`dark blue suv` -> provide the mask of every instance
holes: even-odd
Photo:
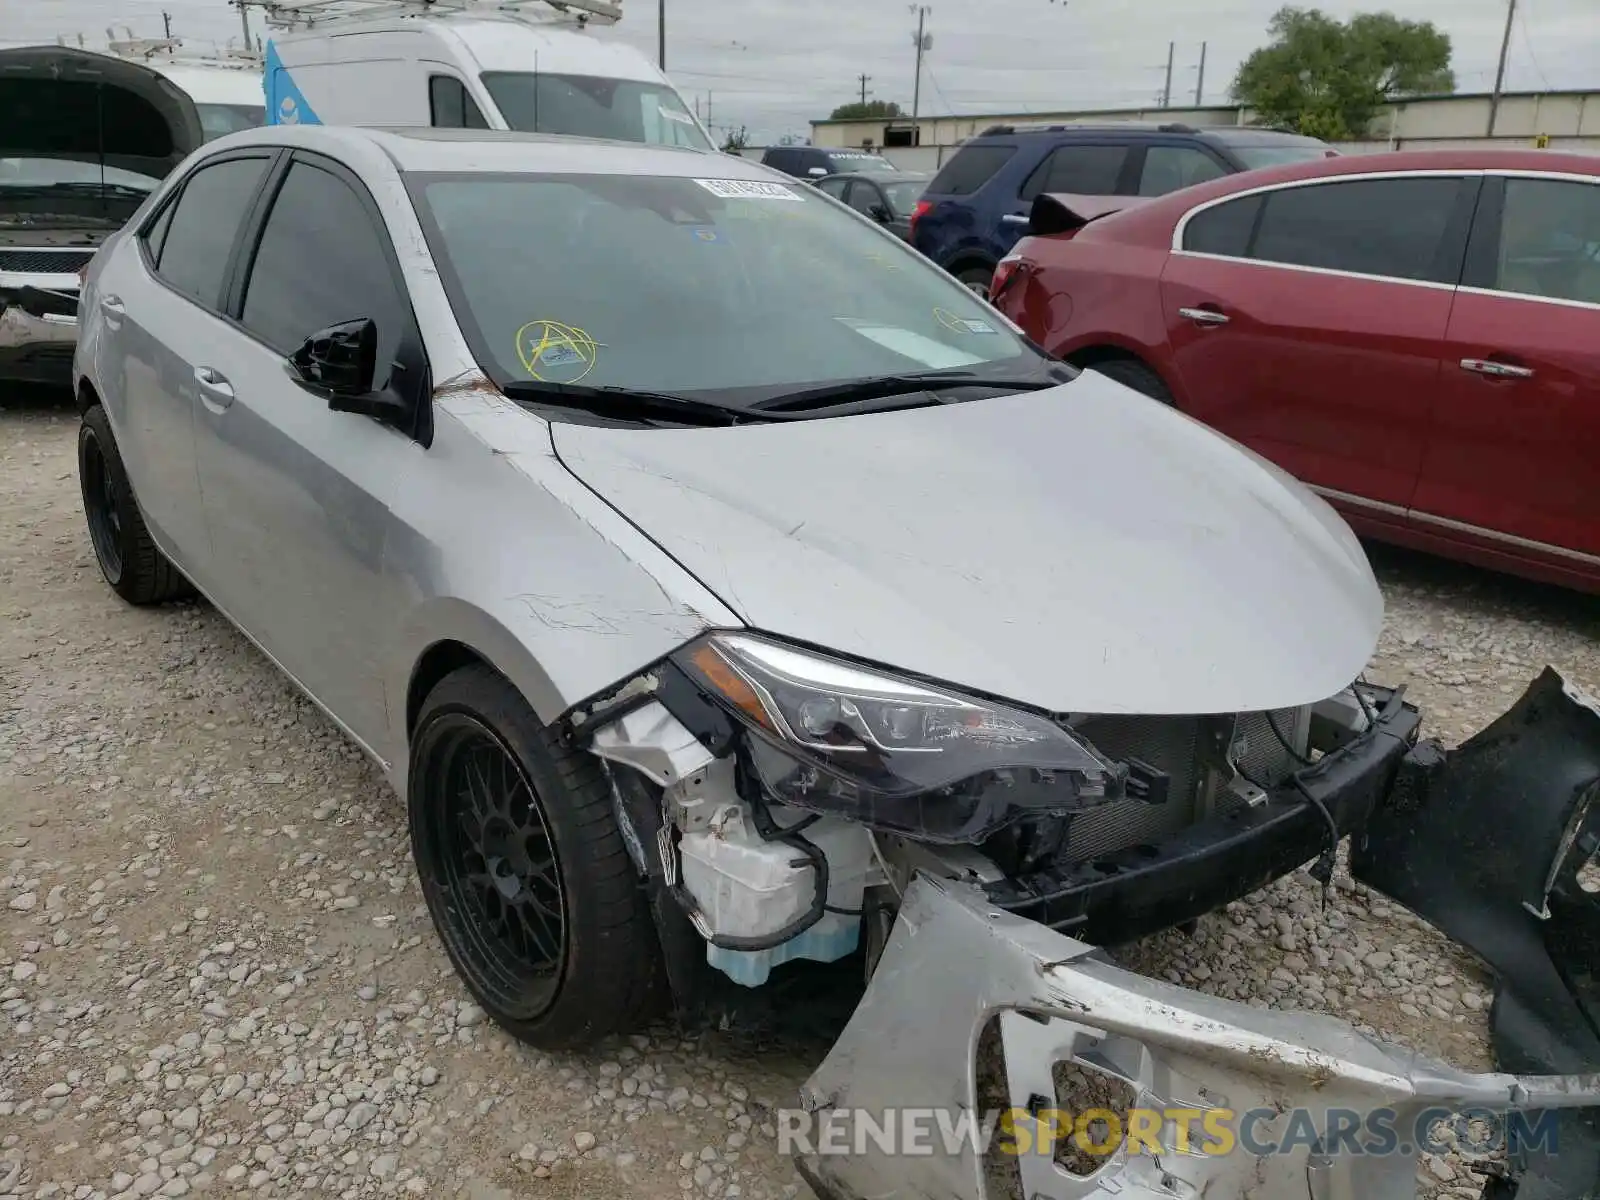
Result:
[[[1263,167],[1331,156],[1338,152],[1326,143],[1298,135],[1248,127],[1196,128],[1180,124],[1123,123],[1034,126],[996,125],[964,143],[933,179],[912,217],[912,245],[975,290],[986,291],[996,265],[1026,232],[1033,200],[1041,193],[1156,196],[1227,174]]]

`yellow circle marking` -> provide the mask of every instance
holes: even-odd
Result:
[[[529,321],[517,331],[516,338],[518,359],[525,370],[533,380],[570,384],[579,382],[590,374],[596,363],[599,345],[587,332],[577,327],[548,319]],[[558,378],[550,379],[541,371],[553,371]]]
[[[970,330],[962,319],[942,308],[934,308],[933,314],[938,322],[946,328],[956,332],[969,333]]]

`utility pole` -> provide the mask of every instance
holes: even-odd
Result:
[[[925,19],[930,10],[927,5],[918,5],[913,7],[918,17],[917,31],[914,36],[916,52],[912,118],[914,127],[914,144],[920,145],[920,125],[918,121],[920,109],[920,84],[923,54],[931,45],[931,38],[925,34]]]
[[[163,10],[162,17],[164,24],[164,35],[166,39],[171,40],[171,15]]]
[[[1202,42],[1198,71],[1195,95],[1195,105],[1197,109],[1202,107],[1207,49],[1207,42]]]
[[[712,128],[712,92],[708,89],[706,100],[706,104],[705,123],[708,128]]]
[[[1507,66],[1509,50],[1516,11],[1517,0],[1508,0],[1507,15],[1503,38],[1500,50],[1496,77],[1490,105],[1487,129],[1487,136],[1494,136]]]
[[[666,17],[665,12],[666,0],[659,0],[658,17],[658,66],[664,73],[666,66]]]
[[[865,105],[868,93],[867,89],[867,85],[871,78],[868,74],[863,73],[858,77],[860,84],[860,100],[861,104]]]
[[[239,9],[244,40],[243,45],[247,51],[252,44],[252,37],[248,15],[248,0],[235,0]]]
[[[1169,42],[1169,55],[1167,60],[1165,85],[1163,90],[1161,107],[1165,109],[1170,107],[1173,70],[1175,53],[1175,42]]]

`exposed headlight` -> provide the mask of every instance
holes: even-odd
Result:
[[[1112,799],[1121,782],[1120,768],[1061,727],[1039,716],[749,635],[715,634],[695,642],[673,658],[701,692],[749,730],[749,761],[769,795],[781,803],[848,816],[929,839],[967,841],[1005,823],[1018,808],[1060,815]]]

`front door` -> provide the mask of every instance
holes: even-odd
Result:
[[[1417,522],[1495,541],[1514,553],[1522,550],[1575,558],[1589,570],[1600,566],[1600,181],[1513,175],[1488,180],[1462,289],[1449,322],[1443,379],[1435,411],[1432,443],[1414,505]]]
[[[324,158],[296,153],[266,213],[250,270],[230,301],[243,331],[218,371],[227,375],[231,401],[203,409],[197,428],[199,471],[211,539],[228,584],[224,603],[282,665],[369,747],[383,746],[387,724],[379,653],[386,621],[404,608],[384,570],[384,548],[391,526],[391,498],[414,473],[423,449],[407,435],[365,416],[337,412],[293,381],[285,360],[314,332],[364,316],[378,323],[379,387],[389,378],[402,341],[415,340],[413,318],[378,210],[353,176]]]
[[[1252,448],[1304,481],[1340,497],[1376,502],[1402,517],[1420,473],[1445,334],[1464,251],[1477,177],[1425,176],[1316,182],[1242,196],[1202,208],[1178,227],[1182,246],[1171,255],[1162,277],[1161,300],[1175,370],[1190,414]]]

